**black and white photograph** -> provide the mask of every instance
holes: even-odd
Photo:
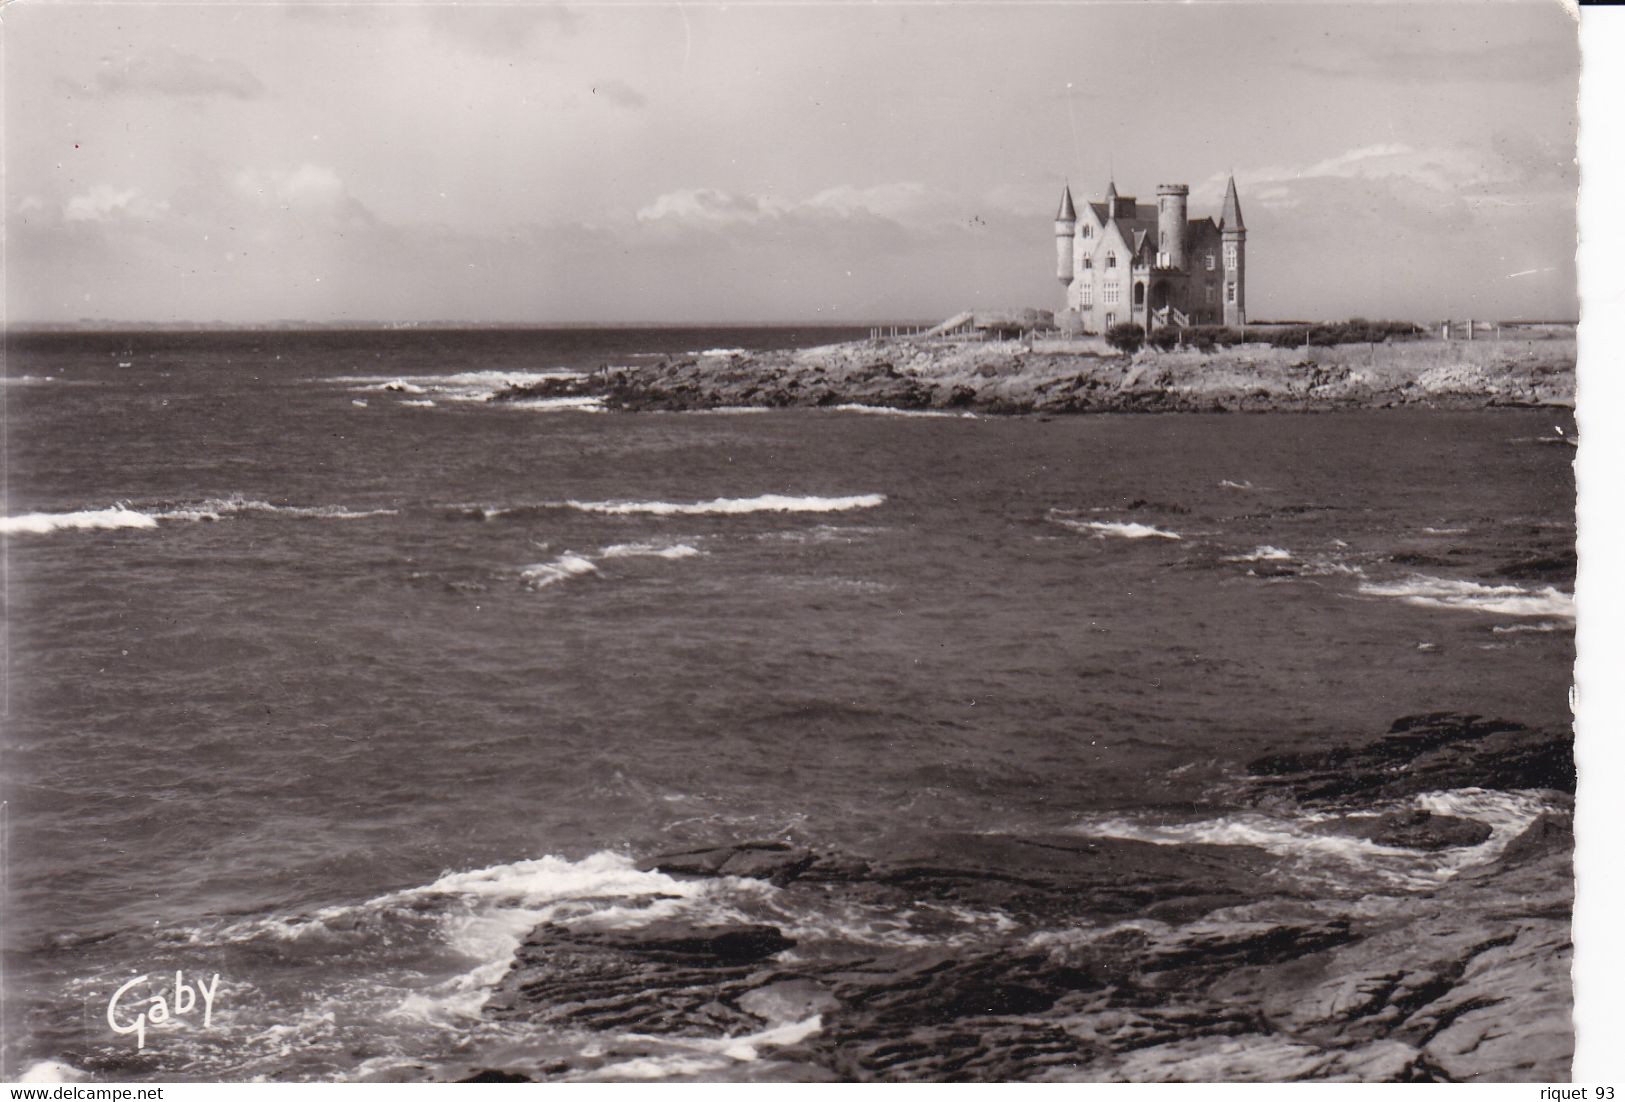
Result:
[[[1586,419],[1579,264],[1581,12],[1555,0],[1124,3],[12,3],[4,5],[4,666],[0,1081],[29,1084],[394,1083],[1569,1083],[1576,1066],[1576,769],[1577,457],[1608,429]]]

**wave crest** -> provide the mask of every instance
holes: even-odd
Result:
[[[1087,521],[1075,518],[1051,516],[1053,522],[1070,529],[1091,534],[1102,539],[1110,537],[1134,539],[1156,538],[1170,540],[1182,540],[1182,536],[1178,533],[1134,522]]]
[[[761,512],[829,512],[878,507],[886,501],[885,494],[871,494],[837,497],[797,496],[766,494],[751,498],[717,498],[707,502],[679,503],[656,501],[615,501],[587,502],[571,500],[564,503],[567,507],[586,512],[614,515],[731,515]]]
[[[157,519],[151,515],[121,506],[114,506],[106,509],[84,510],[65,513],[33,513],[12,517],[0,518],[0,534],[41,534],[69,530],[147,529],[158,527]]]
[[[1512,585],[1487,585],[1467,580],[1447,579],[1417,574],[1396,582],[1361,582],[1359,592],[1371,596],[1398,598],[1414,606],[1494,613],[1499,615],[1553,617],[1574,620],[1576,616],[1575,596],[1550,586],[1534,590]]]

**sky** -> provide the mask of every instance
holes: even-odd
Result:
[[[1082,202],[1116,186],[1149,201],[1160,182],[1189,183],[1191,216],[1218,215],[1226,178],[1234,173],[1247,226],[1250,318],[1573,318],[1575,314],[1577,25],[1555,0],[1221,3],[532,4],[94,4],[17,0],[3,8],[6,304],[10,325],[88,318],[140,322],[387,321],[682,323],[939,319],[963,309],[1060,305],[1051,221],[1065,182]]]

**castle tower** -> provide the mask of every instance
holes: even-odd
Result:
[[[1074,235],[1077,219],[1074,203],[1068,186],[1064,187],[1063,194],[1055,221],[1056,250],[1057,254],[1057,277],[1063,284],[1070,285],[1074,277]]]
[[[1182,270],[1186,268],[1186,242],[1187,202],[1190,188],[1183,184],[1163,184],[1158,186],[1158,239],[1157,250],[1160,267],[1168,267]]]
[[[1225,326],[1239,327],[1246,325],[1245,296],[1245,248],[1246,230],[1241,214],[1235,181],[1232,176],[1228,183],[1220,224],[1221,237],[1224,261],[1223,308]]]

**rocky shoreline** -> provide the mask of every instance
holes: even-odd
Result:
[[[636,366],[604,366],[584,376],[551,378],[505,390],[492,401],[596,399],[607,408],[632,411],[859,406],[907,411],[952,411],[991,414],[1126,412],[1316,411],[1402,407],[1473,409],[1506,406],[1573,406],[1575,343],[1572,339],[1447,342],[1432,340],[1287,349],[1248,344],[1208,352],[1143,350],[1131,356],[1082,342],[961,342],[894,339],[768,352],[723,352],[667,358]]]
[[[1084,832],[934,836],[917,852],[862,856],[768,840],[652,857],[645,866],[686,882],[757,883],[775,909],[727,923],[662,915],[631,923],[544,922],[531,931],[486,1005],[486,1017],[519,1027],[603,1037],[590,1055],[547,1056],[520,1043],[499,1059],[436,1070],[436,1078],[506,1081],[625,1077],[641,1060],[663,1077],[854,1081],[1566,1081],[1571,1058],[1572,742],[1568,733],[1442,712],[1399,719],[1382,737],[1325,751],[1258,758],[1237,781],[1236,804],[1311,816],[1320,832],[1374,840],[1387,853],[1462,853],[1485,842],[1489,828],[1467,816],[1394,809],[1395,802],[1452,789],[1473,799],[1510,791],[1540,807],[1488,860],[1468,862],[1420,890],[1312,889],[1281,873],[1281,856],[1243,843],[1160,843]],[[999,924],[975,937],[881,942],[813,937],[775,914],[903,912],[997,913]]]

